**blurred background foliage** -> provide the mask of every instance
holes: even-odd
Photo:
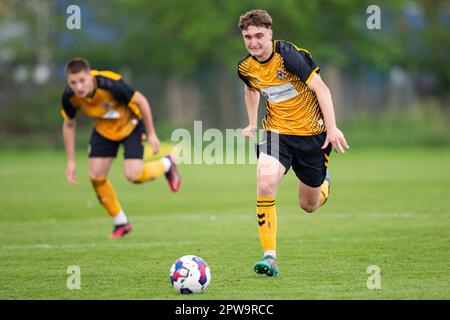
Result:
[[[237,62],[247,54],[237,23],[240,15],[249,10],[259,8],[266,9],[273,17],[274,38],[288,40],[310,51],[321,70],[322,76],[332,91],[338,121],[351,145],[417,145],[450,146],[450,69],[449,60],[450,38],[450,5],[448,1],[404,0],[379,2],[381,13],[381,30],[369,30],[366,25],[369,14],[365,11],[372,1],[348,0],[307,1],[291,0],[195,0],[170,0],[164,1],[144,0],[78,1],[54,0],[1,0],[0,6],[0,145],[23,148],[62,148],[60,130],[62,119],[59,114],[61,95],[65,85],[63,70],[67,59],[78,56],[88,59],[94,68],[114,70],[122,74],[127,82],[145,94],[150,101],[161,140],[169,140],[171,131],[178,127],[191,128],[194,120],[202,120],[204,128],[243,128],[247,123],[242,84],[236,73]],[[68,30],[66,22],[70,16],[66,9],[71,5],[78,5],[81,11],[81,30]],[[79,116],[82,140],[87,140],[91,126],[89,120]],[[260,117],[265,113],[261,102]]]

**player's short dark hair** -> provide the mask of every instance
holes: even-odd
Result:
[[[251,10],[240,16],[239,21],[239,28],[242,30],[246,30],[249,26],[264,27],[270,29],[272,25],[272,19],[270,15],[264,10],[257,9],[259,10]]]
[[[65,75],[78,73],[84,71],[88,71],[90,70],[90,66],[88,61],[82,58],[73,58],[66,64],[65,71]]]

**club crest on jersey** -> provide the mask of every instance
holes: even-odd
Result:
[[[114,110],[107,100],[103,105],[102,105],[106,112],[101,117],[101,118],[106,119],[116,119],[120,118],[120,113],[116,110]]]
[[[278,79],[281,80],[282,80],[286,79],[286,73],[285,73],[281,70],[277,70],[276,74]]]

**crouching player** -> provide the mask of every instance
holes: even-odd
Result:
[[[117,154],[118,148],[122,143],[124,150],[124,169],[126,179],[133,183],[141,183],[153,180],[165,174],[170,188],[173,192],[178,191],[180,186],[180,176],[177,170],[175,162],[172,156],[166,156],[156,161],[148,162],[143,161],[145,141],[149,142],[154,154],[159,153],[160,143],[155,130],[151,111],[149,103],[143,95],[126,84],[119,74],[109,71],[102,71],[92,70],[86,60],[77,57],[68,62],[65,69],[67,85],[62,97],[62,108],[61,113],[64,119],[62,131],[67,159],[66,177],[69,182],[73,184],[77,183],[75,157],[76,115],[78,111],[92,118],[94,126],[89,143],[89,176],[96,194],[100,202],[114,221],[114,229],[109,239],[122,237],[132,231],[131,225],[121,206],[114,189],[107,176],[113,160]]]

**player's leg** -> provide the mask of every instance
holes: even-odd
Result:
[[[164,174],[172,191],[175,192],[179,189],[181,180],[173,157],[169,155],[158,160],[146,162],[143,161],[144,152],[144,148],[146,137],[142,122],[140,122],[133,132],[123,142],[125,153],[125,164],[124,169],[127,180],[134,183],[141,183],[154,180]]]
[[[95,191],[100,202],[114,221],[114,229],[110,237],[112,239],[123,236],[131,231],[131,226],[119,202],[114,188],[109,179],[107,178],[109,170],[113,160],[111,157],[105,158],[99,158],[93,157],[89,159],[89,176]]]
[[[322,195],[320,191],[321,187],[313,188],[301,182],[299,182],[298,195],[299,199],[298,197],[299,206],[304,210],[309,213],[311,213],[315,211],[320,205],[322,199]]]
[[[112,157],[93,157],[89,159],[89,178],[93,186],[100,203],[103,205],[107,212],[111,217],[118,215],[121,210],[121,206],[117,199],[115,192],[108,178],[108,173],[112,163],[113,159]]]
[[[89,159],[89,176],[95,192],[100,202],[107,212],[112,218],[114,222],[114,229],[110,237],[112,239],[123,236],[131,231],[131,227],[125,214],[122,209],[113,186],[108,178],[108,174],[113,160],[117,153],[118,146],[117,142],[108,140],[100,135],[94,130],[94,131],[91,137]]]
[[[277,276],[279,273],[276,260],[277,215],[276,206],[276,195],[278,187],[286,170],[284,166],[275,158],[264,153],[261,153],[258,159],[257,172],[257,202],[256,206],[258,225],[258,231],[262,248],[264,252],[263,260],[256,263],[254,267],[254,271],[261,274],[266,274],[270,276]]]
[[[324,204],[328,199],[330,187],[330,179],[327,167],[331,148],[322,151],[321,147],[325,134],[305,137],[296,137],[296,143],[298,147],[296,156],[293,161],[292,165],[293,169],[300,181],[298,189],[298,202],[300,207],[308,213],[312,213]]]
[[[264,142],[258,145],[257,150],[258,159],[257,170],[257,205],[258,231],[264,254],[263,260],[256,263],[254,267],[255,272],[272,276],[276,276],[279,272],[277,264],[276,254],[277,221],[276,198],[275,200],[278,187],[284,175],[289,169],[292,160],[286,140],[285,136],[267,132],[263,138]]]
[[[127,158],[125,160],[124,172],[127,180],[133,183],[143,183],[149,181],[155,180],[157,178],[170,172],[172,167],[176,168],[172,156],[167,156],[154,161],[145,162],[141,159]]]
[[[325,179],[320,187],[311,187],[300,181],[298,191],[298,202],[300,207],[304,210],[309,213],[313,212],[319,208],[324,205],[327,200],[329,195],[330,185],[330,181],[329,176],[327,171]]]

